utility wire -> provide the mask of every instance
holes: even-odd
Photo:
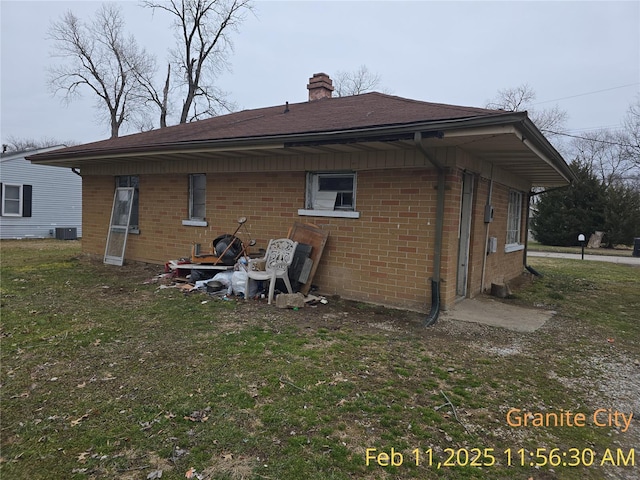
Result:
[[[531,104],[532,106],[564,100],[569,99],[590,95],[604,92],[640,85],[640,83],[633,83],[631,84],[623,85],[595,91],[587,92],[583,93],[551,100],[542,101]]]
[[[576,128],[566,130],[575,133],[580,133],[578,132],[584,133],[592,131],[609,130],[619,131],[625,129],[625,126],[621,124],[613,124],[611,125],[607,125],[588,128]]]
[[[633,145],[628,143],[615,142],[582,136],[552,131],[553,130],[543,130],[546,132],[557,135],[562,136],[591,141],[610,145],[614,146],[629,147],[633,147]]]

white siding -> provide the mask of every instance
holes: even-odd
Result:
[[[35,150],[20,154],[4,155],[0,161],[0,182],[12,184],[32,185],[32,217],[20,217],[0,216],[0,238],[4,239],[17,238],[40,238],[55,237],[55,228],[76,228],[78,237],[82,237],[82,178],[67,168],[35,165],[24,159],[24,156],[37,153]]]

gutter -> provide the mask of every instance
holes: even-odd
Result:
[[[397,125],[368,126],[343,130],[309,132],[202,140],[190,140],[167,143],[139,144],[132,146],[127,146],[128,136],[87,144],[87,148],[71,147],[72,151],[61,150],[44,154],[37,154],[26,158],[34,163],[47,164],[73,160],[80,161],[133,157],[138,156],[219,151],[239,151],[247,149],[277,149],[282,148],[371,141],[411,140],[417,130],[426,138],[435,136],[442,137],[444,131],[455,130],[462,128],[480,128],[521,123],[526,115],[520,111],[479,117],[468,117],[446,120],[421,121]],[[118,147],[118,143],[125,144]]]
[[[418,131],[414,133],[414,142],[417,148],[422,154],[426,160],[430,162],[437,170],[438,174],[437,187],[436,226],[436,230],[434,250],[433,275],[431,281],[431,309],[424,321],[424,325],[428,327],[434,325],[437,321],[440,309],[440,286],[441,280],[440,276],[441,270],[442,242],[443,235],[444,215],[445,177],[445,170],[444,165],[432,157],[427,151],[422,142],[423,139],[422,132]]]
[[[527,116],[522,121],[521,125],[522,129],[522,133],[515,133],[523,144],[557,171],[570,183],[577,179],[573,171],[564,161],[562,156],[544,136]],[[538,149],[537,145],[543,147]]]

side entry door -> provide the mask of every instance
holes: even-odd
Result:
[[[471,230],[473,195],[474,178],[472,174],[464,174],[463,183],[460,222],[457,277],[456,294],[461,297],[466,296],[467,290],[469,267],[469,261],[470,257],[469,253]]]

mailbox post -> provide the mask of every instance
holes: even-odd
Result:
[[[586,238],[584,234],[579,234],[578,237],[578,241],[580,242],[581,246],[581,257],[583,261],[584,259],[584,254],[585,244]]]

